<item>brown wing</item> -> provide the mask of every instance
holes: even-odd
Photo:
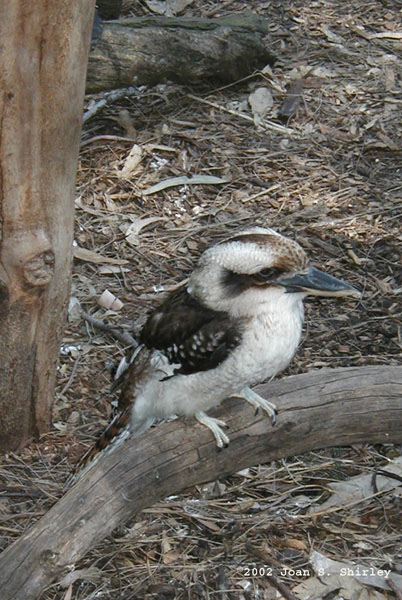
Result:
[[[242,328],[240,323],[230,318],[226,313],[213,311],[205,307],[189,294],[186,289],[182,289],[170,295],[164,303],[150,315],[141,332],[141,341],[149,348],[155,348],[161,351],[168,357],[169,361],[180,365],[174,373],[190,374],[195,372],[208,370],[217,367],[240,342],[242,333]]]

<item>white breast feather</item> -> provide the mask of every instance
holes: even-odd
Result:
[[[240,392],[242,388],[260,383],[274,376],[288,365],[294,354],[300,341],[303,318],[303,305],[301,296],[295,294],[281,295],[276,302],[271,302],[269,306],[262,303],[256,315],[249,319],[242,338],[241,344],[215,369],[187,375],[177,375],[164,381],[159,381],[157,377],[147,385],[140,397],[136,399],[133,409],[132,418],[132,425],[150,416],[164,418],[174,414],[190,416],[201,410],[205,411],[217,405],[226,398]]]

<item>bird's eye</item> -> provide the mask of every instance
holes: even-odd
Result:
[[[281,272],[281,270],[277,268],[265,268],[255,274],[255,277],[260,281],[268,281],[273,279],[277,277]]]

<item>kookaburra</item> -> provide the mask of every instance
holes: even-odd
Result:
[[[270,229],[254,227],[239,232],[209,248],[203,253],[185,288],[174,292],[150,315],[141,332],[139,346],[122,374],[118,370],[118,382],[121,387],[120,407],[124,410],[107,428],[96,445],[84,458],[85,465],[116,437],[122,438],[144,432],[155,420],[176,415],[196,418],[211,430],[219,447],[227,445],[230,441],[222,428],[225,423],[207,415],[207,411],[229,396],[239,396],[270,415],[275,416],[275,407],[249,388],[271,378],[287,367],[295,353],[301,337],[304,313],[303,300],[308,295],[333,297],[346,296],[360,296],[359,292],[348,284],[308,265],[307,255],[299,244]]]

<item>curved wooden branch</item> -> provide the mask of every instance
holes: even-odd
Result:
[[[186,423],[180,420],[164,424],[137,438],[130,440],[100,461],[30,530],[5,551],[0,558],[0,586],[3,600],[35,598],[39,591],[62,574],[65,569],[133,515],[169,494],[177,493],[190,486],[215,479],[249,466],[324,447],[369,442],[402,442],[402,367],[371,366],[362,368],[323,370],[287,378],[260,386],[257,392],[279,405],[278,423],[273,428],[266,416],[254,414],[253,409],[243,401],[232,398],[211,414],[226,419],[231,442],[228,448],[218,452],[210,432],[192,420]]]

